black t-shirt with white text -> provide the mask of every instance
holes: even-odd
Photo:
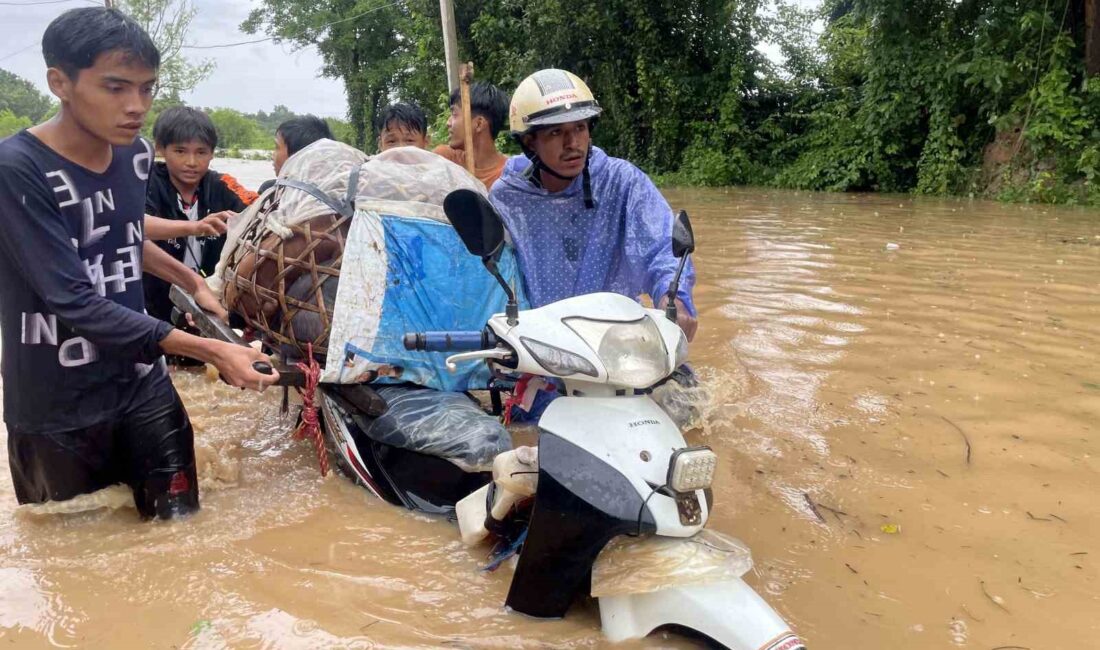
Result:
[[[139,137],[131,146],[115,146],[109,168],[98,174],[62,157],[26,130],[0,142],[0,331],[5,420],[10,428],[30,433],[78,429],[118,418],[146,397],[150,372],[162,373],[160,341],[172,330],[170,325],[145,315],[142,285],[143,222],[146,186],[153,155],[151,146]]]

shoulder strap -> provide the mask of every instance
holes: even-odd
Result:
[[[359,175],[359,166],[354,166],[350,173],[347,192],[344,198],[338,201],[332,198],[315,185],[301,181],[280,178],[275,181],[275,186],[285,186],[304,191],[323,203],[335,212],[347,217],[354,216],[354,203]]]

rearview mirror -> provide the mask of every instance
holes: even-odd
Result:
[[[672,239],[672,243],[673,255],[677,258],[682,258],[694,252],[695,247],[692,227],[686,211],[681,210],[676,218],[673,226]]]
[[[443,206],[445,214],[470,253],[481,257],[484,265],[504,290],[508,298],[506,309],[507,322],[510,326],[518,323],[518,305],[515,291],[507,283],[497,266],[504,242],[504,226],[500,215],[486,197],[470,189],[459,189],[449,193],[444,200]]]
[[[470,253],[485,259],[496,257],[504,243],[504,227],[500,216],[488,199],[473,190],[459,189],[449,193],[444,199],[443,210]]]

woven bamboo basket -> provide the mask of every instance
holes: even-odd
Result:
[[[283,238],[267,229],[263,218],[254,219],[243,233],[229,263],[225,278],[225,301],[227,309],[242,316],[249,327],[261,333],[272,343],[303,358],[307,356],[307,345],[312,345],[313,354],[323,361],[326,352],[332,323],[332,311],[351,217],[333,213],[320,216],[290,227],[291,236]],[[272,195],[260,210],[264,214],[278,206]]]

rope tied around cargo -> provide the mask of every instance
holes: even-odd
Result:
[[[322,477],[326,476],[329,470],[329,464],[324,440],[319,421],[318,409],[316,404],[317,392],[320,376],[320,367],[313,354],[312,344],[307,344],[306,361],[299,361],[296,365],[304,374],[306,379],[304,387],[297,389],[303,402],[299,425],[293,434],[294,439],[299,440],[308,438],[312,440],[318,458],[320,470]]]

